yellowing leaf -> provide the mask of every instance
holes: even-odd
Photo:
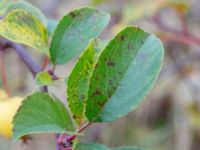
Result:
[[[44,53],[47,53],[48,49],[47,31],[46,30],[42,23],[41,24],[40,20],[31,15],[30,13],[22,9],[18,9],[11,11],[4,19],[0,21],[0,35],[12,41],[30,46]]]
[[[16,9],[23,9],[27,11],[35,17],[39,19],[43,24],[44,25],[46,26],[47,25],[47,21],[44,15],[43,14],[38,8],[31,4],[26,1],[22,0],[15,2],[9,5],[8,10],[7,8],[7,12],[9,12]]]
[[[11,138],[12,134],[12,121],[14,116],[22,101],[22,98],[20,97],[15,97],[1,101],[0,102],[0,135],[1,135],[7,138]]]
[[[74,118],[78,124],[81,124],[84,119],[84,110],[86,102],[87,93],[89,86],[89,82],[90,76],[91,76],[94,69],[94,67],[102,50],[104,49],[107,43],[100,40],[94,39],[96,40],[92,40],[89,45],[86,49],[82,54],[74,67],[70,75],[69,76],[67,83],[67,91],[69,108],[70,108]]]

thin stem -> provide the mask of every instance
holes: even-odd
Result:
[[[49,63],[49,59],[47,55],[46,57],[45,55],[43,63],[41,67],[42,70],[44,70]]]
[[[57,142],[57,144],[58,146],[59,144],[59,148],[57,145],[57,149],[55,150],[63,150],[61,149],[65,150],[63,149],[68,150],[68,149],[71,150],[72,148],[72,143],[77,137],[79,133],[80,133],[92,124],[92,122],[88,122],[90,123],[87,123],[78,129],[77,130],[75,134],[73,135],[68,136],[67,134],[59,134],[56,136]]]
[[[25,47],[19,44],[11,43],[10,41],[10,46],[16,51],[21,58],[24,63],[25,63],[27,67],[33,75],[35,77],[37,73],[39,73],[41,70],[40,66],[36,63],[35,62],[30,56],[27,52],[25,48],[23,48]]]
[[[192,45],[196,45],[200,46],[200,39],[196,37],[193,37],[195,36],[189,34],[187,35],[182,34],[170,33],[165,33],[165,31],[163,37],[161,34],[161,38],[163,38],[163,40],[169,41],[173,41],[185,44]]]
[[[188,26],[185,15],[183,12],[177,12],[178,15],[181,21],[182,25],[182,31],[185,35],[189,34],[189,30]]]
[[[3,87],[6,92],[9,97],[10,95],[10,90],[7,83],[7,79],[5,67],[3,55],[3,52],[0,52],[0,68],[1,76]]]
[[[152,19],[155,24],[163,31],[163,35],[160,36],[163,38],[165,39],[163,40],[173,41],[186,44],[191,45],[196,45],[200,46],[200,38],[193,35],[185,31],[184,30],[186,29],[183,29],[183,31],[179,32],[167,26],[161,21],[160,16],[158,13],[157,15],[155,15]],[[186,28],[185,26],[184,28]]]
[[[56,68],[56,64],[53,64],[52,70],[52,74],[54,74]]]
[[[78,129],[75,134],[69,137],[68,140],[69,142],[74,140],[77,136],[77,135],[83,131],[93,123],[91,122],[89,122],[87,123]]]
[[[88,123],[79,128],[76,132],[77,134],[80,133],[92,124],[92,122],[88,122]]]

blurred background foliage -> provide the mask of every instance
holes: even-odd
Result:
[[[58,20],[66,13],[75,8],[87,5],[92,6],[110,13],[112,17],[109,25],[100,37],[107,39],[114,35],[126,25],[134,25],[142,27],[147,31],[157,34],[162,40],[165,46],[165,60],[163,68],[155,87],[146,98],[146,100],[142,103],[138,109],[131,113],[126,117],[120,119],[112,123],[107,123],[102,125],[98,124],[93,125],[86,131],[86,135],[81,140],[87,142],[96,142],[103,143],[109,146],[133,145],[145,147],[151,150],[200,150],[200,34],[200,1],[198,0],[47,0],[43,1],[39,0],[28,1],[40,8],[47,17]],[[28,70],[18,56],[12,50],[8,50],[1,58],[5,63],[9,90],[12,96],[22,96],[30,94],[36,88],[32,77]],[[43,150],[45,149],[54,150],[55,148],[53,135],[33,135],[26,145],[21,142],[16,142],[0,137],[0,150],[8,150],[12,149],[19,150]],[[64,66],[59,66],[57,69],[58,74],[63,77],[69,73],[75,61],[71,61],[70,63]],[[50,90],[55,93],[66,103],[65,89],[64,86],[55,87],[51,87]],[[29,51],[37,62],[42,65],[45,57],[36,52]],[[7,0],[1,0],[0,7],[0,15],[3,11],[3,8],[7,6],[3,3]],[[2,86],[1,79],[0,86]],[[48,65],[46,68],[50,68]]]

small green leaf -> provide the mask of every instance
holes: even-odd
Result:
[[[144,148],[136,147],[120,147],[116,148],[112,148],[111,150],[146,150]]]
[[[79,124],[81,123],[84,118],[84,114],[85,102],[87,95],[88,88],[89,84],[89,79],[91,75],[98,58],[99,54],[100,54],[101,50],[105,48],[105,43],[104,43],[99,40],[92,40],[89,45],[80,57],[72,71],[68,78],[67,83],[67,91],[69,108],[70,108],[74,118],[77,122]]]
[[[75,150],[111,150],[109,148],[104,145],[100,144],[94,143],[89,144],[77,143],[74,149]]]
[[[90,39],[96,38],[102,31],[108,23],[110,18],[108,14],[101,12],[91,8],[82,8],[70,12],[70,13],[62,18],[57,27],[53,36],[50,49],[50,54],[51,60],[53,64],[63,64],[65,63],[82,52],[89,43]]]
[[[22,105],[19,109],[15,117],[13,122],[14,126],[13,131],[13,138],[16,139],[25,135],[35,133],[59,133],[74,132],[74,129],[72,121],[70,116],[69,113],[65,107],[60,101],[49,96],[48,94],[40,92],[35,92],[35,93],[29,96],[24,100]]]
[[[41,72],[36,75],[36,79],[34,80],[36,80],[36,84],[39,86],[41,86],[52,85],[54,81],[53,80],[51,75],[47,72]]]
[[[137,107],[147,94],[152,87],[160,71],[163,60],[164,52],[163,46],[159,39],[154,36],[154,35],[146,33],[142,29],[134,27],[127,27],[116,36],[108,45],[101,54],[91,77],[90,80],[88,95],[86,102],[86,116],[89,121],[100,122],[107,122],[115,120],[120,117],[125,115]]]
[[[47,25],[47,21],[46,18],[40,10],[36,7],[26,1],[22,0],[20,0],[20,1],[12,3],[8,8],[7,12],[9,13],[10,12],[17,9],[23,9],[27,11],[33,16],[40,20],[43,24],[45,26]]]
[[[44,53],[47,53],[48,51],[48,46],[47,33],[45,28],[41,22],[36,18],[30,14],[30,13],[25,10],[20,9],[16,9],[7,14],[7,15],[4,19],[0,21],[0,35],[12,41],[30,46]]]

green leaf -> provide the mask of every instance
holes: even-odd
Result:
[[[98,11],[92,8],[82,8],[70,12],[70,13],[62,18],[57,27],[53,36],[50,49],[50,54],[52,63],[57,64],[63,64],[65,63],[77,55],[81,53],[89,43],[90,39],[96,38],[102,31],[108,23],[110,18],[108,14]]]
[[[84,113],[85,103],[87,95],[88,88],[89,84],[89,79],[91,75],[98,58],[99,55],[102,49],[104,49],[105,45],[105,41],[104,43],[99,40],[92,40],[89,45],[80,57],[72,71],[68,78],[67,83],[67,91],[69,108],[70,108],[74,118],[78,124],[81,124],[84,118]]]
[[[48,19],[47,26],[48,35],[51,37],[52,35],[53,37],[53,34],[58,24],[58,21],[53,19]]]
[[[75,150],[111,150],[104,145],[95,143],[93,143],[89,144],[77,143],[74,149]]]
[[[0,21],[0,35],[14,42],[24,44],[32,47],[44,53],[47,53],[48,51],[48,46],[47,33],[45,28],[42,23],[28,12],[24,10],[20,9],[16,9],[7,14],[7,15],[4,19]]]
[[[13,138],[16,139],[25,135],[35,133],[60,133],[73,132],[74,130],[73,124],[71,119],[69,113],[65,107],[60,101],[49,96],[48,94],[40,92],[35,92],[35,93],[29,96],[24,100],[22,105],[19,109],[15,117],[13,122],[14,126],[13,131]]]
[[[35,81],[36,79],[36,83],[39,87],[40,86],[52,85],[54,82],[51,75],[47,72],[43,71],[45,72],[39,72],[36,76]]]
[[[46,18],[40,10],[36,7],[26,1],[22,0],[20,0],[20,1],[12,3],[8,8],[7,12],[9,13],[11,11],[18,9],[23,9],[27,11],[33,16],[40,20],[43,24],[45,26],[47,25],[47,21]]]
[[[111,150],[146,150],[144,148],[136,147],[120,147],[116,148],[112,148]]]
[[[11,0],[0,0],[0,15],[3,15],[7,10],[10,4],[12,3]]]
[[[154,83],[160,71],[163,60],[164,52],[163,46],[159,39],[153,35],[145,32],[139,28],[130,26],[126,28],[117,35],[108,45],[101,54],[91,77],[90,80],[88,95],[86,102],[86,116],[89,121],[100,122],[107,122],[115,120],[120,117],[125,115],[137,107],[139,104],[145,97],[153,86]]]

